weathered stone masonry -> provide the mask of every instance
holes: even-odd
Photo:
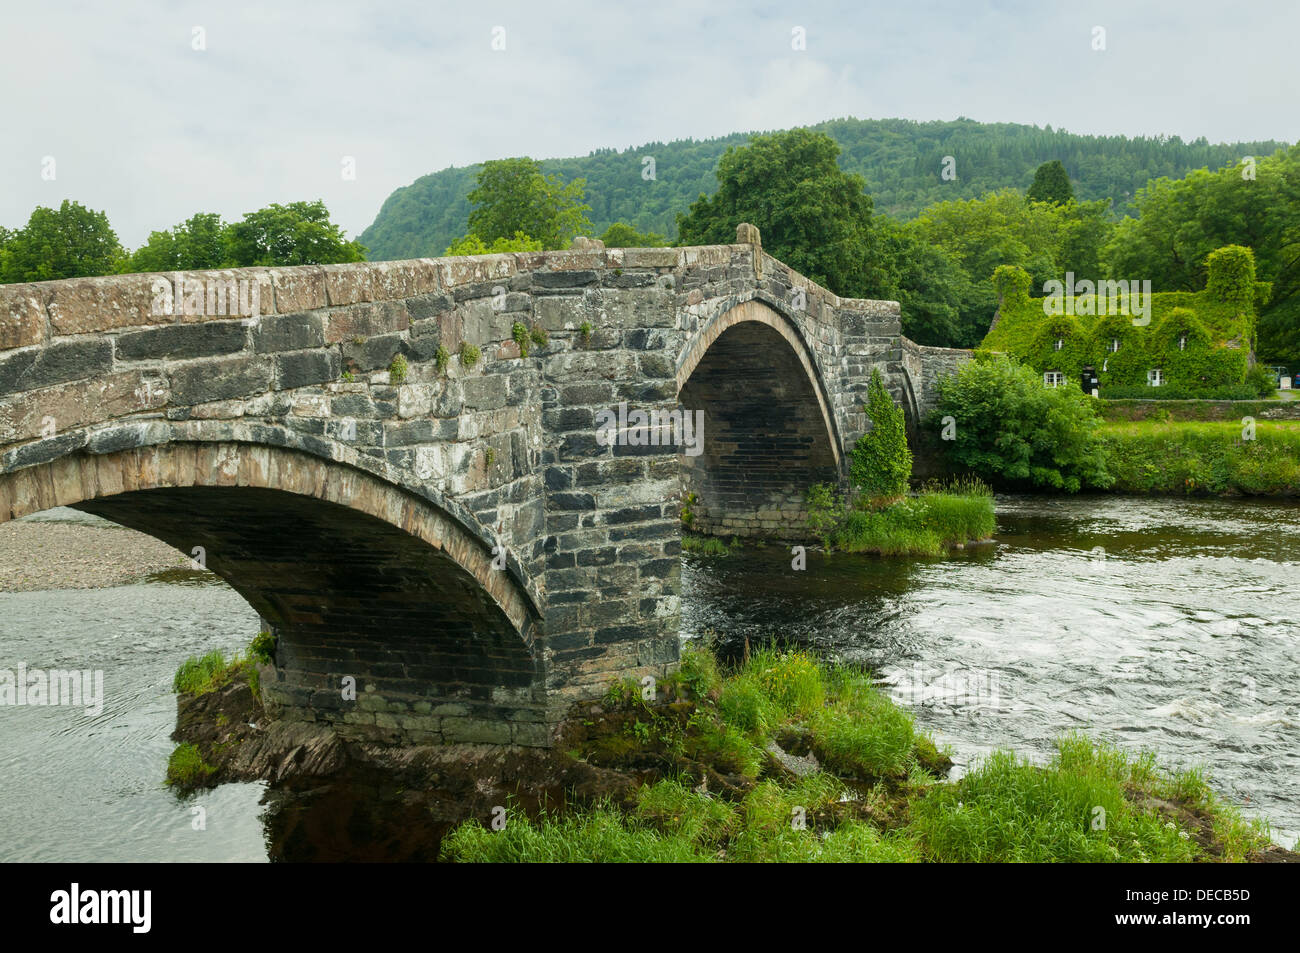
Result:
[[[678,661],[680,496],[694,491],[697,531],[789,538],[801,536],[803,492],[811,481],[844,479],[847,451],[866,426],[862,406],[871,369],[880,366],[900,401],[916,391],[895,303],[839,299],[762,252],[756,230],[742,225],[737,245],[662,249],[606,249],[581,239],[571,251],[190,274],[187,279],[256,281],[260,315],[152,314],[156,274],[0,286],[0,521],[60,504],[76,506],[163,538],[189,556],[199,546],[208,566],[241,592],[280,636],[276,667],[264,690],[285,716],[329,722],[347,736],[389,742],[489,741],[544,745],[573,701],[598,696],[617,678],[666,674]],[[597,439],[595,415],[624,401],[636,409],[704,411],[704,453],[689,458],[671,446],[607,445]],[[513,337],[516,324],[550,337],[524,355]],[[358,699],[345,701],[339,688],[345,675],[357,678]],[[460,358],[463,343],[481,350],[472,367]],[[389,369],[398,354],[407,362],[403,380]]]

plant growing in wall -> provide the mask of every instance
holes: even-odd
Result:
[[[527,357],[529,349],[530,337],[528,329],[525,325],[519,322],[515,322],[512,327],[512,337],[519,348],[521,357]]]
[[[549,336],[547,331],[540,324],[534,324],[529,331],[530,340],[539,347],[546,347],[549,342]]]
[[[399,384],[405,381],[408,373],[408,364],[405,356],[401,354],[396,354],[389,366],[390,381],[395,384]]]
[[[478,347],[468,342],[462,342],[460,350],[460,360],[463,367],[472,368],[478,361],[480,357],[480,351]]]
[[[579,332],[584,345],[590,342],[590,340],[593,330],[592,326],[588,321],[583,321],[579,326]]]
[[[435,366],[439,374],[445,373],[447,367],[451,356],[444,346],[439,345],[434,356]]]
[[[858,439],[852,452],[850,475],[853,486],[875,505],[899,499],[906,493],[912,466],[912,455],[907,443],[904,413],[887,391],[878,369],[873,369],[865,411],[871,423],[870,429]]]

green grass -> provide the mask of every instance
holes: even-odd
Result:
[[[1099,433],[1110,457],[1109,468],[1115,480],[1112,490],[1127,493],[1290,496],[1300,494],[1300,421],[1255,421],[1255,440],[1243,439],[1243,424],[1239,422],[1115,422],[1104,424]]]
[[[197,747],[190,743],[183,743],[176,748],[169,758],[165,783],[169,786],[184,788],[191,788],[200,784],[217,769],[207,764],[203,759]]]
[[[473,820],[456,827],[443,842],[443,859],[465,862],[1034,862],[1181,862],[1193,860],[1241,860],[1267,844],[1267,830],[1215,799],[1199,770],[1163,773],[1150,752],[1132,755],[1074,734],[1061,739],[1051,764],[1038,767],[1007,752],[996,752],[955,783],[938,782],[929,770],[944,760],[930,738],[916,731],[911,714],[888,699],[856,668],[819,662],[807,653],[764,647],[727,673],[709,651],[688,646],[675,685],[697,697],[686,727],[628,699],[630,689],[610,693],[620,712],[635,712],[649,746],[672,734],[685,766],[733,764],[753,782],[719,791],[699,782],[698,772],[649,779],[621,807],[607,799],[529,817],[512,803],[500,832]],[[775,739],[804,739],[822,768],[799,778],[774,773],[762,750]]]
[[[239,675],[247,677],[256,695],[260,687],[256,665],[273,663],[276,646],[276,637],[268,632],[261,632],[253,639],[245,653],[237,653],[228,661],[220,650],[214,650],[201,657],[189,657],[179,668],[174,677],[172,688],[173,692],[201,695],[222,688]]]
[[[682,537],[682,551],[701,555],[716,556],[724,556],[729,555],[733,548],[739,548],[739,543],[735,539],[730,545],[716,537],[707,537],[688,534],[684,533]]]
[[[993,499],[987,487],[980,488],[934,489],[926,490],[880,509],[851,509],[844,516],[832,537],[835,548],[848,552],[875,553],[886,556],[937,555],[956,545],[989,538],[993,535],[996,523]]]

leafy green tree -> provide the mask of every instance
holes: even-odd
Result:
[[[894,401],[885,387],[879,369],[873,369],[865,410],[871,424],[869,430],[857,440],[852,451],[850,466],[850,478],[854,487],[871,502],[895,501],[906,493],[912,467],[912,455],[907,440],[904,412]]]
[[[485,244],[481,238],[473,234],[467,235],[452,243],[443,253],[447,256],[460,256],[479,255],[512,252],[543,251],[541,242],[530,238],[522,233],[517,233],[509,238],[497,238],[489,245]]]
[[[831,137],[804,128],[782,133],[755,136],[747,147],[732,147],[720,158],[717,171],[718,192],[710,197],[702,196],[690,206],[689,214],[678,216],[678,245],[734,243],[737,225],[746,221],[759,227],[765,251],[844,297],[868,297],[887,284],[888,276],[880,271],[873,240],[872,203],[861,177],[844,172],[837,164],[839,148]]]
[[[965,341],[961,323],[961,303],[969,293],[969,279],[959,265],[945,249],[927,242],[913,229],[881,216],[876,219],[877,246],[885,275],[884,286],[877,291],[880,298],[900,301],[902,333],[918,343],[931,346],[961,346]]]
[[[230,224],[225,230],[226,263],[235,267],[341,263],[365,260],[365,249],[359,242],[347,240],[341,227],[330,222],[329,214],[322,200],[310,202],[294,202],[286,205],[274,204],[246,214],[241,221]]]
[[[663,247],[668,245],[668,240],[663,236],[653,232],[641,233],[631,226],[621,222],[615,222],[599,237],[607,248],[630,247]]]
[[[1040,165],[1036,170],[1033,181],[1028,190],[1026,196],[1029,201],[1040,202],[1056,205],[1063,205],[1075,199],[1069,176],[1060,160],[1054,159]]]
[[[485,162],[478,174],[475,188],[466,196],[474,207],[468,216],[468,230],[489,246],[498,239],[509,238],[521,233],[540,241],[545,249],[566,248],[575,236],[589,232],[592,227],[585,214],[591,208],[584,202],[585,180],[578,178],[564,185],[558,177],[542,175],[539,161],[526,157]]]
[[[937,409],[929,423],[939,430],[945,418],[951,417],[954,439],[941,442],[952,462],[989,480],[1013,485],[1042,487],[1075,492],[1086,486],[1105,487],[1111,484],[1107,456],[1098,434],[1099,423],[1092,401],[1072,382],[1056,388],[1046,387],[1039,373],[1002,355],[968,362],[957,373],[939,380]]]
[[[226,243],[226,226],[217,213],[199,213],[170,230],[152,232],[147,242],[132,254],[130,262],[131,271],[138,272],[217,269],[225,265]]]
[[[36,207],[24,228],[10,234],[0,253],[0,280],[6,283],[47,280],[113,274],[124,264],[125,254],[105,213],[88,209],[74,201],[64,200],[58,210]]]

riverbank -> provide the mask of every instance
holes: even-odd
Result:
[[[60,508],[31,517],[0,524],[0,592],[109,588],[143,580],[161,573],[192,573],[189,559],[160,540],[78,511]]]
[[[1103,423],[1097,433],[1108,455],[1108,469],[1114,481],[1109,489],[1116,493],[1151,494],[1300,497],[1300,421],[1237,420],[1225,422],[1154,420]]]
[[[858,668],[820,663],[804,652],[761,649],[734,670],[724,670],[709,650],[686,649],[679,673],[657,684],[653,701],[644,701],[640,684],[615,685],[600,704],[584,705],[563,728],[556,748],[548,751],[471,746],[389,749],[343,743],[321,726],[275,723],[262,711],[242,665],[205,693],[179,695],[177,740],[203,761],[190,789],[258,776],[283,782],[380,773],[425,815],[409,836],[450,861],[979,861],[1298,861],[1300,857],[1270,843],[1263,825],[1247,822],[1214,795],[1198,771],[1163,773],[1149,753],[1134,758],[1076,735],[1061,738],[1053,763],[1038,767],[999,751],[956,782],[945,782],[952,760]]]

